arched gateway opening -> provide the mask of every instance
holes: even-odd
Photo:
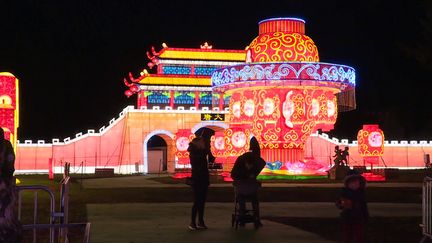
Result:
[[[155,135],[154,136],[150,138],[147,144],[148,158],[148,173],[159,173],[167,171],[167,144],[161,136]]]
[[[144,140],[143,147],[143,170],[142,170],[144,174],[151,173],[159,173],[172,170],[174,169],[172,167],[174,163],[174,134],[168,131],[164,130],[155,130],[147,135]]]

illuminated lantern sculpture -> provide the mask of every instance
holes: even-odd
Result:
[[[189,144],[195,136],[193,133],[191,133],[190,129],[179,129],[175,136],[175,146],[176,150],[175,155],[176,156],[178,160],[178,164],[184,164],[182,165],[188,164],[190,163],[189,158],[189,152],[187,151]]]
[[[305,143],[311,134],[319,129],[326,131],[332,130],[337,118],[338,111],[345,111],[355,109],[355,70],[349,66],[319,62],[318,50],[312,39],[305,35],[305,23],[302,19],[290,18],[277,18],[264,20],[259,23],[259,35],[251,43],[247,49],[246,64],[231,66],[216,70],[212,76],[212,83],[213,91],[231,96],[230,105],[230,127],[237,127],[255,137],[261,146],[261,155],[270,165],[278,161],[282,166],[271,172],[285,174],[296,174],[311,173],[312,168],[321,167],[315,161],[310,163],[304,160],[304,153]],[[233,153],[238,155],[238,149]],[[227,146],[228,154],[231,149]],[[325,173],[322,169],[319,173]]]
[[[216,158],[216,162],[219,163],[224,162],[220,160],[226,157],[225,141],[224,132],[218,131],[211,137],[210,143],[211,145],[211,151],[212,155]]]
[[[250,139],[249,140],[250,132],[242,126],[232,126],[224,131],[226,155],[229,156],[236,157],[248,151]]]
[[[379,125],[363,125],[363,127],[358,133],[357,140],[358,138],[358,150],[360,155],[364,158],[364,163],[370,163],[372,168],[374,164],[379,164],[379,158],[383,155],[384,151],[384,135],[383,131],[379,127]]]
[[[5,72],[1,72],[0,75],[0,127],[2,127],[5,133],[5,138],[11,141],[12,145],[16,148],[17,136],[17,130],[19,123],[19,107],[18,84],[18,80],[13,74]]]

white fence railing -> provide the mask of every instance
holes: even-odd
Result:
[[[424,179],[423,188],[422,213],[423,217],[422,222],[423,234],[425,238],[429,238],[432,239],[432,179],[431,177],[427,177]]]

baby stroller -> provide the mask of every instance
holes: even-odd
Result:
[[[234,204],[235,202],[234,212],[232,215],[232,226],[237,230],[239,226],[243,227],[247,223],[254,223],[255,230],[261,226],[259,215],[257,193],[259,187],[261,187],[261,183],[256,180],[252,179],[250,180],[242,180],[234,181],[234,193],[235,197]],[[253,205],[252,209],[247,209],[246,204],[250,203]],[[242,203],[246,206],[242,209]],[[244,211],[242,214],[242,210]]]

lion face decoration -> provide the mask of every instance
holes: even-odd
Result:
[[[312,99],[312,106],[311,115],[315,117],[316,116],[318,115],[320,108],[320,107],[319,103],[317,99]]]
[[[254,113],[255,108],[255,104],[254,104],[253,100],[250,99],[246,101],[244,105],[244,114],[249,117],[252,117]]]
[[[234,132],[232,136],[232,143],[234,147],[238,148],[242,148],[246,143],[246,136],[244,132],[238,131],[239,132]]]
[[[270,98],[266,98],[264,101],[263,107],[263,111],[265,115],[269,116],[269,115],[273,114],[273,113],[275,109],[275,104],[274,100]]]
[[[285,123],[289,128],[293,128],[293,124],[291,120],[291,116],[293,115],[295,106],[293,101],[291,100],[291,96],[293,93],[293,91],[289,91],[286,96],[286,98],[283,104],[282,111],[283,111],[283,115],[285,119]]]
[[[238,101],[234,103],[233,106],[233,113],[234,117],[239,118],[240,118],[241,114],[241,105],[239,101]]]

